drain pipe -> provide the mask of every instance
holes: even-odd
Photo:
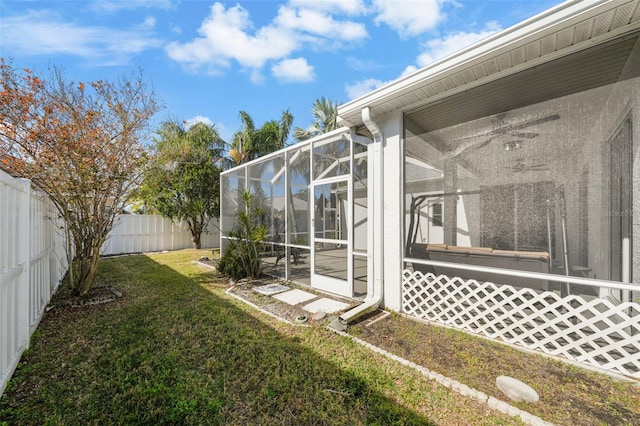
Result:
[[[373,196],[373,213],[369,215],[370,219],[373,215],[373,225],[374,233],[369,236],[373,238],[373,287],[372,292],[368,293],[362,304],[344,313],[331,323],[330,327],[343,331],[347,329],[347,324],[360,317],[378,308],[383,298],[384,247],[383,238],[383,205],[384,201],[383,197],[384,193],[383,184],[384,180],[383,155],[383,136],[381,130],[371,117],[370,107],[365,107],[362,111],[362,118],[365,125],[373,135],[373,154],[377,159],[377,163],[374,159],[374,176],[375,190]]]

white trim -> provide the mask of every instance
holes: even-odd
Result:
[[[311,146],[312,143],[335,137],[338,135],[342,136],[342,133],[349,133],[349,128],[345,127],[341,127],[334,130],[317,136],[313,138],[290,145],[278,150],[245,163],[240,164],[230,169],[223,171],[220,175],[226,175],[237,171],[241,168],[251,166],[257,163],[274,158],[287,151],[294,150],[301,150],[308,149],[312,151]]]
[[[317,238],[318,237],[314,238],[315,243],[335,244],[342,244],[347,245],[349,241],[344,239],[339,239],[321,238]]]
[[[311,260],[310,281],[313,288],[347,297],[353,297],[353,242],[353,211],[352,193],[353,181],[353,174],[347,174],[338,176],[316,180],[312,179],[309,187],[310,199],[314,200],[310,213],[310,252]],[[315,187],[338,182],[347,182],[347,206],[346,211],[347,235],[347,239],[339,239],[317,238],[315,228]],[[316,243],[333,244],[338,244],[346,246],[347,250],[347,279],[343,280],[316,273],[316,266],[315,262],[316,252]]]
[[[621,282],[597,279],[576,277],[564,275],[551,274],[499,268],[494,267],[482,266],[421,259],[406,257],[403,261],[417,264],[453,268],[467,271],[482,272],[487,272],[502,275],[535,279],[539,279],[557,282],[589,286],[597,288],[606,287],[611,289],[636,291],[640,290],[640,286]]]

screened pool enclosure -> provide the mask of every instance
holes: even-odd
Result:
[[[337,108],[343,128],[222,174],[222,228],[231,230],[242,190],[249,190],[264,208],[263,222],[269,226],[269,239],[264,245],[265,272],[336,294],[363,299],[361,305],[339,316],[346,324],[367,310],[381,307],[506,342],[640,378],[640,54],[640,0],[570,0]]]
[[[361,137],[352,138],[349,132],[342,129],[307,142],[301,143],[269,156],[236,168],[224,174],[221,181],[222,206],[221,225],[223,231],[234,228],[236,209],[243,208],[241,194],[246,190],[252,194],[252,202],[262,207],[262,223],[268,227],[268,238],[263,247],[264,273],[349,297],[364,297],[367,291],[368,211],[368,140]],[[227,237],[223,234],[223,245]]]

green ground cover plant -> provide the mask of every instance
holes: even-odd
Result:
[[[46,313],[0,402],[0,425],[41,424],[288,424],[303,425],[307,424],[492,425],[522,424],[517,420],[489,410],[486,405],[467,399],[404,367],[322,327],[293,327],[265,315],[225,294],[228,281],[192,262],[207,253],[196,249],[154,255],[114,258],[101,261],[97,285],[115,286],[124,296],[113,302],[77,308],[55,307],[57,300],[65,294],[63,288],[52,302],[53,308]]]

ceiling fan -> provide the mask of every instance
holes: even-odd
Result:
[[[496,115],[497,120],[493,120],[493,129],[489,131],[476,135],[459,138],[453,142],[472,140],[468,142],[460,145],[453,150],[447,153],[452,159],[464,153],[478,150],[485,147],[496,138],[505,135],[523,139],[535,139],[540,133],[534,132],[521,131],[527,128],[560,119],[560,114],[554,114],[517,124],[503,124],[506,117],[507,113],[500,113]],[[482,138],[488,137],[488,140]]]

